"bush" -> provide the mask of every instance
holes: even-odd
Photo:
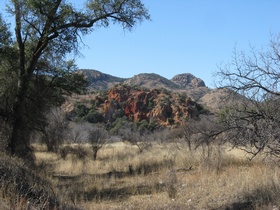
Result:
[[[66,146],[62,148],[59,151],[60,157],[65,160],[66,159],[68,155],[72,155],[75,158],[80,160],[84,160],[88,155],[88,151],[84,148],[80,146],[76,147],[68,146]]]
[[[75,109],[76,117],[79,118],[81,118],[87,115],[89,111],[89,108],[88,108],[83,104],[79,102],[78,102],[74,105]]]
[[[94,110],[90,110],[88,114],[82,118],[84,120],[90,123],[99,123],[104,121],[104,118],[102,114]]]

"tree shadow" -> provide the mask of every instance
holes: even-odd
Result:
[[[98,202],[108,200],[123,200],[127,199],[132,196],[137,195],[149,195],[155,193],[163,192],[165,189],[165,184],[161,184],[157,183],[159,184],[149,185],[129,186],[130,187],[115,188],[99,189],[92,189],[89,191],[78,191],[71,195],[69,196],[76,196],[77,200],[84,201],[94,201]]]
[[[96,174],[92,174],[70,175],[53,175],[53,179],[54,178],[58,180],[58,185],[56,186],[59,190],[64,188],[71,200],[84,201],[94,201],[99,202],[105,200],[123,200],[128,198],[134,195],[141,195],[157,193],[161,192],[165,190],[165,183],[153,183],[145,185],[136,185],[124,187],[112,186],[101,188],[94,187],[88,190],[88,191],[82,187],[86,181],[84,180],[89,180],[93,182],[96,180],[101,180],[107,182],[107,181],[121,179],[129,177],[140,176],[138,175],[144,176],[157,171],[160,169],[160,165],[156,165],[159,163],[151,163],[149,164],[141,164],[137,167],[133,168],[130,164],[127,171],[116,171],[114,170],[107,173]]]
[[[244,201],[236,202],[231,204],[225,205],[221,207],[213,209],[211,210],[245,210],[266,209],[274,209],[270,206],[274,206],[279,205],[280,190],[278,186],[276,184],[272,184],[272,185],[260,187],[249,193],[249,192],[244,194],[242,200]]]
[[[252,201],[247,201],[245,202],[237,202],[230,204],[217,208],[210,209],[213,210],[255,210],[256,208]]]

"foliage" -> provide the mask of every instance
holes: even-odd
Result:
[[[79,122],[80,121],[85,121],[91,123],[97,123],[104,122],[104,118],[103,115],[96,110],[95,106],[93,106],[90,108],[89,108],[84,104],[80,102],[78,102],[74,104],[74,108],[75,116],[76,114],[75,120]]]
[[[153,100],[151,99],[148,100],[148,105],[147,109],[150,110],[152,110],[154,107],[155,106]]]
[[[86,116],[89,112],[89,108],[86,107],[86,105],[81,103],[82,102],[78,102],[74,104],[74,110],[76,114],[77,119],[78,118],[82,118]]]
[[[83,117],[83,121],[84,120],[90,123],[97,123],[104,122],[104,118],[102,114],[95,110],[90,110],[87,115]]]
[[[114,122],[113,121],[111,125],[109,125],[109,132],[114,135],[118,135],[120,129],[124,126],[128,124],[128,125],[134,123],[125,116],[121,118],[117,118]]]
[[[140,0],[117,0],[109,1],[105,0],[91,1],[87,1],[83,9],[75,8],[72,4],[67,1],[56,0],[52,1],[47,0],[37,1],[11,0],[8,6],[8,10],[15,20],[15,31],[13,35],[9,30],[9,25],[0,17],[0,53],[1,57],[0,66],[0,80],[7,80],[0,84],[0,98],[5,101],[0,107],[1,124],[3,121],[7,122],[10,132],[9,139],[7,143],[9,152],[14,155],[25,157],[26,152],[30,150],[30,134],[35,130],[43,126],[45,121],[43,114],[49,110],[52,106],[61,104],[64,95],[74,92],[81,92],[86,82],[80,73],[75,71],[77,68],[72,60],[67,61],[70,52],[78,52],[81,37],[92,32],[94,28],[103,27],[108,27],[110,23],[119,24],[125,29],[131,29],[138,22],[150,18],[147,10]]]

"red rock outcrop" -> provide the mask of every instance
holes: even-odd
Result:
[[[156,120],[158,124],[168,126],[181,123],[189,117],[194,117],[199,114],[198,104],[195,103],[185,96],[177,93],[172,93],[165,90],[160,90],[156,89],[150,90],[143,90],[139,88],[134,88],[130,86],[120,85],[113,88],[108,91],[107,99],[104,103],[104,111],[105,119],[110,121],[115,113],[120,110],[124,112],[124,115],[138,123],[143,120],[147,120],[149,122],[152,120]]]

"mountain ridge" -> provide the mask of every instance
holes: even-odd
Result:
[[[156,88],[163,88],[168,90],[175,91],[190,89],[202,87],[206,87],[206,86],[203,80],[189,73],[177,74],[172,79],[168,79],[158,74],[152,73],[141,73],[129,78],[122,78],[110,75],[110,74],[103,73],[99,71],[91,69],[80,69],[79,71],[83,73],[88,80],[89,84],[88,88],[90,91],[99,90],[107,90],[113,87],[114,85],[122,83],[129,85],[135,86],[139,86],[143,88],[153,89]]]
[[[160,75],[152,73],[142,73],[129,78],[121,78],[106,74],[96,70],[80,70],[89,81],[88,91],[85,95],[77,96],[71,99],[64,104],[64,110],[68,113],[69,119],[78,117],[84,120],[94,123],[106,123],[113,126],[117,120],[125,118],[137,123],[148,123],[148,126],[155,125],[171,127],[180,125],[188,118],[195,118],[201,114],[217,113],[224,106],[234,100],[239,100],[239,97],[227,97],[231,95],[229,90],[221,88],[213,89],[206,87],[204,81],[189,73],[175,75],[172,79],[168,80]]]
[[[110,88],[117,84],[121,83],[125,81],[125,79],[123,78],[118,77],[95,70],[91,69],[79,69],[78,71],[83,73],[89,83],[88,88],[90,90],[105,90]]]

